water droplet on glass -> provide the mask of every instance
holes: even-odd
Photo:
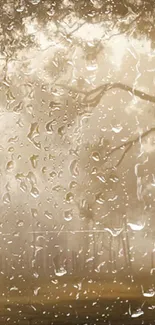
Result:
[[[72,210],[68,210],[64,212],[64,219],[67,221],[71,221],[73,217],[73,213]]]
[[[53,218],[53,217],[52,213],[51,213],[47,211],[46,212],[45,210],[44,215],[47,219],[52,220]]]
[[[32,208],[31,211],[33,217],[36,218],[38,216],[38,212],[37,209]]]
[[[104,194],[102,193],[97,193],[96,196],[96,202],[100,204],[104,204],[105,202]]]
[[[32,155],[30,158],[31,163],[33,168],[36,168],[37,167],[38,157],[40,156],[36,155]]]
[[[39,277],[39,274],[36,272],[34,272],[33,275],[36,279],[37,278]]]
[[[53,121],[49,121],[46,125],[45,127],[48,134],[49,132],[49,134],[53,133],[53,126],[52,128],[53,124]]]
[[[34,186],[31,188],[31,192],[30,192],[33,197],[36,198],[39,196],[39,190],[35,187]]]
[[[18,291],[18,288],[15,286],[14,286],[10,288],[10,291]]]
[[[133,318],[137,318],[143,315],[145,313],[140,309],[139,308],[136,312],[131,314],[132,319]]]
[[[21,181],[20,185],[20,189],[24,192],[28,191],[27,190],[27,186],[25,182],[23,181]]]
[[[65,132],[65,128],[66,127],[62,126],[58,128],[58,134],[61,136],[63,136]]]
[[[10,143],[15,143],[19,140],[18,136],[16,136],[11,138],[7,141]]]
[[[13,109],[13,111],[16,113],[20,113],[18,112],[22,111],[23,107],[23,103],[21,102],[17,104]]]
[[[66,201],[69,203],[73,201],[74,197],[73,193],[72,192],[68,192],[66,195]]]
[[[94,63],[87,65],[86,68],[88,71],[93,71],[97,70],[98,66],[96,63]]]
[[[40,287],[36,287],[38,288],[34,289],[34,295],[37,296],[39,292],[39,290],[42,288]]]
[[[102,268],[105,264],[105,260],[104,262],[102,262],[96,267],[95,272],[99,273],[101,269],[101,266]]]
[[[3,197],[3,200],[4,204],[9,204],[11,201],[10,194],[9,193],[5,193]]]
[[[144,292],[143,286],[141,286],[142,290],[142,293],[144,297],[150,298],[155,296],[155,291],[152,289],[151,288],[148,292]]]
[[[77,182],[73,181],[72,181],[69,186],[70,189],[72,189],[76,187],[77,186]]]
[[[24,226],[24,222],[21,220],[20,219],[17,223],[17,226],[20,227]]]
[[[104,230],[109,232],[113,237],[116,237],[120,235],[123,230],[123,228],[112,228],[114,229],[108,228],[104,228]]]
[[[109,180],[113,182],[113,183],[117,183],[119,180],[119,178],[114,174],[112,174],[109,176]]]
[[[107,182],[106,181],[104,175],[101,173],[99,173],[95,176],[103,183]]]
[[[120,133],[122,131],[123,127],[122,126],[118,126],[116,127],[112,127],[112,131],[116,133]]]
[[[28,181],[29,181],[31,185],[35,185],[37,182],[36,178],[33,172],[29,172],[26,177]]]
[[[70,165],[70,171],[74,178],[75,177],[79,175],[78,163],[77,160],[73,160]]]
[[[50,177],[54,178],[57,174],[55,173],[57,172],[53,171],[49,174],[50,176]]]
[[[40,142],[36,142],[35,139],[35,138],[39,136],[40,132],[39,131],[39,127],[37,122],[33,122],[35,123],[31,123],[30,128],[30,130],[27,136],[29,140],[33,143],[36,148],[40,149],[41,147],[41,146]]]
[[[17,173],[15,177],[17,180],[22,181],[25,177],[26,176],[22,173]]]
[[[6,98],[8,103],[10,104],[14,102],[15,100],[15,96],[13,95],[11,90],[9,89],[11,88],[9,88],[6,94]]]
[[[145,223],[141,224],[143,223],[133,224],[135,223],[128,223],[128,225],[131,229],[135,231],[139,231],[143,229],[144,229],[145,225]]]
[[[8,152],[13,152],[14,150],[14,148],[13,147],[9,147],[8,150]]]
[[[26,111],[30,114],[32,115],[33,113],[33,106],[31,105],[27,105],[26,107]]]
[[[55,275],[60,277],[65,275],[66,273],[67,275],[67,271],[62,267],[58,270],[55,269]]]
[[[93,175],[96,175],[97,174],[97,170],[99,170],[95,167],[93,167],[91,171],[92,176]]]
[[[8,171],[12,171],[14,167],[14,162],[13,161],[9,161],[6,166],[6,170]]]
[[[40,0],[29,0],[31,4],[35,5],[39,4]]]
[[[99,161],[100,160],[100,156],[98,152],[93,152],[92,155],[92,159],[95,161]]]

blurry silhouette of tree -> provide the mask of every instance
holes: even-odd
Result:
[[[52,1],[48,0],[42,0],[38,1],[34,0],[19,0],[15,1],[3,0],[1,2],[0,24],[1,44],[1,50],[4,51],[7,45],[11,51],[17,50],[18,48],[25,47],[32,43],[33,43],[33,38],[25,34],[23,21],[27,17],[31,17],[31,19],[37,19],[40,25],[44,26],[46,22],[53,21],[57,22],[57,24],[67,15],[74,12],[78,17],[83,19],[86,22],[96,23],[97,22],[107,22],[115,25],[120,32],[131,33],[132,29],[132,35],[137,38],[144,36],[148,38],[152,41],[152,45],[154,48],[155,34],[154,18],[155,10],[155,1],[153,0],[134,1],[128,0],[108,0],[104,1],[94,0],[70,0],[67,5],[61,0]]]

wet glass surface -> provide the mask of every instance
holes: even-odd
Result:
[[[85,325],[112,324],[131,325],[154,324],[155,294],[155,224],[154,220],[155,204],[155,168],[154,164],[155,140],[155,97],[154,93],[155,81],[155,2],[150,0],[125,1],[79,0],[48,1],[31,0],[5,1],[1,0],[0,37],[0,128],[1,132],[0,153],[1,197],[0,246],[0,324],[38,325],[67,324]]]

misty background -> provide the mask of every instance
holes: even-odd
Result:
[[[124,272],[137,272],[154,274],[154,203],[155,183],[154,158],[155,140],[154,133],[155,129],[154,118],[155,101],[154,92],[155,81],[154,74],[155,69],[154,30],[154,5],[150,2],[125,2],[115,1],[115,5],[100,1],[75,2],[69,1],[55,2],[34,0],[15,3],[10,1],[2,3],[1,29],[0,78],[0,126],[1,132],[0,153],[1,193],[0,254],[1,272],[6,274],[23,273],[27,275],[36,271],[42,274],[68,275],[83,272],[109,273]]]

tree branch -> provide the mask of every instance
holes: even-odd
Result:
[[[125,91],[138,97],[143,100],[148,101],[152,103],[155,103],[155,96],[151,95],[148,94],[142,91],[136,89],[130,86],[126,85],[122,83],[114,83],[110,82],[102,85],[90,91],[86,91],[80,90],[76,88],[68,86],[69,85],[59,84],[55,84],[58,86],[78,94],[80,94],[84,96],[83,101],[84,104],[89,106],[94,107],[98,104],[105,93],[109,90],[113,89],[117,89],[117,88]]]
[[[102,85],[86,93],[85,97],[84,98],[84,103],[90,106],[95,107],[100,101],[103,96],[108,90],[117,88],[128,92],[144,100],[148,101],[152,103],[155,103],[155,96],[150,95],[142,91],[136,89],[130,86],[120,83],[108,83],[103,85]],[[93,98],[91,97],[94,96]]]
[[[128,151],[132,148],[132,146],[136,144],[139,140],[144,138],[148,136],[151,133],[155,131],[155,127],[152,127],[152,128],[148,130],[142,134],[137,136],[135,139],[131,140],[128,141],[116,147],[115,147],[109,152],[108,153],[104,158],[104,165],[108,159],[112,154],[120,149],[124,149],[125,147],[125,149],[119,160],[116,165],[110,168],[108,168],[105,170],[116,168],[120,165]]]

